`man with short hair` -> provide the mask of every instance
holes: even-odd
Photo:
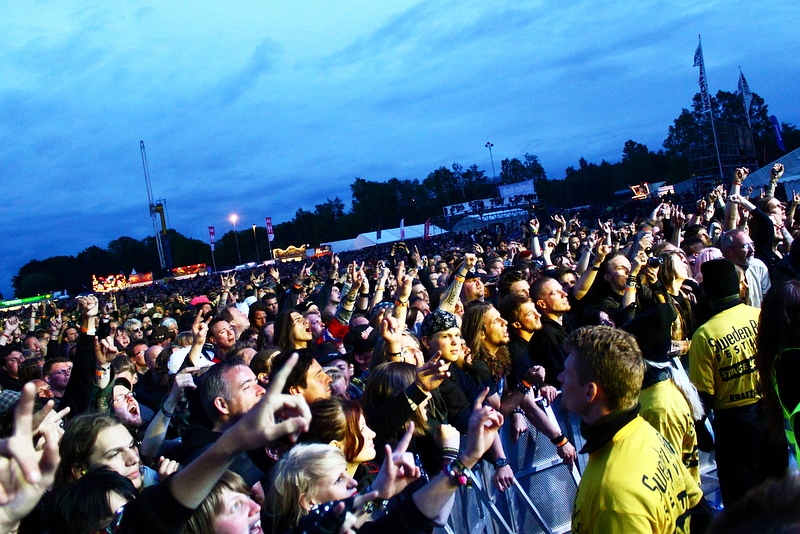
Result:
[[[569,313],[571,306],[567,294],[557,280],[549,277],[543,277],[536,281],[531,289],[531,298],[541,316],[542,328],[533,332],[528,345],[528,349],[531,362],[544,366],[546,382],[559,389],[560,385],[558,377],[563,370],[566,357],[565,343],[568,335],[574,328],[574,321]]]
[[[274,321],[277,316],[279,312],[279,304],[277,299],[277,295],[273,292],[269,291],[263,295],[261,299],[266,307],[267,317],[267,321]]]
[[[427,290],[421,281],[417,280],[412,287],[411,296],[421,300],[430,305],[430,298]]]
[[[66,358],[52,358],[46,361],[42,369],[43,378],[45,382],[49,384],[53,397],[59,399],[63,396],[72,373],[73,362]]]
[[[615,328],[605,326],[583,327],[572,333],[568,342],[569,353],[561,377],[563,406],[583,419],[581,432],[587,442],[581,452],[590,454],[575,499],[572,516],[572,532],[578,534],[592,532],[666,532],[689,533],[690,510],[701,501],[702,491],[681,461],[674,447],[639,415],[638,397],[644,375],[644,365],[641,353],[633,336]]]
[[[73,326],[68,326],[64,331],[62,341],[60,348],[60,355],[63,357],[69,357],[71,349],[73,349],[77,344],[79,336],[79,332],[77,328]]]
[[[244,313],[235,306],[226,307],[218,316],[227,321],[233,327],[235,338],[237,341],[242,333],[250,327],[250,322],[247,314]]]
[[[252,327],[260,331],[262,330],[269,320],[267,309],[267,305],[262,302],[255,302],[249,306],[249,321]]]
[[[196,423],[187,428],[183,435],[181,444],[175,454],[175,459],[184,465],[195,459],[218,440],[224,431],[231,427],[259,402],[265,391],[259,384],[254,373],[241,360],[231,359],[212,366],[203,376],[199,391],[202,405],[209,422],[209,426]],[[242,476],[249,488],[259,482],[264,474],[253,462],[247,454],[243,452],[237,458],[229,469]]]
[[[19,381],[19,367],[25,359],[21,350],[15,347],[5,346],[0,348],[3,351],[0,355],[0,362],[2,365],[2,373],[0,373],[0,383],[3,389],[8,389],[14,391],[22,391],[23,384]]]
[[[732,262],[743,270],[748,287],[746,304],[760,309],[764,294],[772,287],[768,269],[764,262],[755,257],[755,246],[753,240],[747,232],[741,229],[733,229],[723,234],[720,239],[720,248],[724,258]]]
[[[223,356],[232,349],[236,342],[236,335],[234,330],[229,322],[218,317],[211,320],[208,327],[208,342],[214,347],[216,359],[221,360],[225,357]]]
[[[322,367],[314,357],[313,351],[309,349],[300,349],[295,351],[285,351],[277,355],[273,360],[270,380],[283,366],[293,353],[297,352],[300,358],[287,379],[283,392],[290,394],[301,394],[307,402],[311,403],[317,400],[331,397],[331,385],[332,379],[323,371]]]

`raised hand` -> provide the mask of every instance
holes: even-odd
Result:
[[[60,459],[58,448],[59,434],[55,425],[48,425],[43,429],[44,443],[41,451],[35,450],[33,443],[33,408],[37,390],[33,384],[29,383],[24,386],[14,414],[13,434],[0,442],[0,529],[4,532],[14,531],[18,522],[32,511],[46,490],[53,482]]]
[[[777,181],[784,173],[784,165],[781,163],[775,163],[772,168],[771,171],[772,180]]]
[[[420,390],[429,393],[438,387],[450,375],[449,370],[449,363],[441,358],[441,352],[437,351],[431,359],[423,365],[417,368],[417,375],[415,383]]]
[[[389,499],[399,493],[420,476],[420,470],[415,464],[413,454],[406,452],[414,432],[414,423],[410,421],[405,433],[393,451],[390,445],[385,445],[385,458],[381,468],[372,485],[372,489],[378,492],[378,496],[382,499]]]
[[[745,167],[741,167],[734,170],[734,183],[741,184],[746,178],[749,174],[749,169]]]

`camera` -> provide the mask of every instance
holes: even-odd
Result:
[[[653,268],[657,268],[663,265],[664,263],[664,258],[659,256],[655,256],[657,257],[652,257],[648,259],[647,264],[649,267]]]

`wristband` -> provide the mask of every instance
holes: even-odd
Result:
[[[523,415],[524,417],[525,413],[524,410],[521,408],[517,407],[512,410],[512,413],[517,414]]]
[[[402,355],[402,351],[400,352],[387,352],[386,355],[389,356],[400,356]]]
[[[516,384],[516,389],[525,395],[527,395],[532,392],[531,391],[531,387],[526,387],[523,382]]]
[[[467,469],[460,460],[457,458],[447,464],[443,469],[443,473],[448,476],[450,483],[455,486],[462,487],[471,487],[471,483],[466,473]]]
[[[9,339],[12,339],[12,336],[4,332],[1,335],[0,333],[0,337],[5,337]]]
[[[465,277],[457,274],[454,276],[454,280],[455,280],[463,284],[465,281]]]
[[[592,271],[600,271],[601,267],[600,265],[592,265],[591,268]]]
[[[558,447],[562,446],[568,442],[568,440],[564,434],[560,433],[559,435],[555,437],[550,439],[551,443],[552,443]]]
[[[534,386],[524,379],[520,381],[522,382],[521,383],[524,387],[529,388],[529,389],[534,387]]]
[[[449,447],[443,447],[441,455],[445,466],[450,462],[457,459],[459,452],[459,448]]]
[[[176,414],[175,412],[169,413],[162,405],[161,411],[163,415],[167,418],[173,418]]]
[[[409,303],[410,302],[406,301],[404,302],[399,299],[395,299],[395,306],[399,308],[400,307],[407,307]]]

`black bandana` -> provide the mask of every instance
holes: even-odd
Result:
[[[437,333],[459,326],[455,314],[437,308],[434,312],[430,313],[423,321],[421,328],[421,335],[428,338]]]

